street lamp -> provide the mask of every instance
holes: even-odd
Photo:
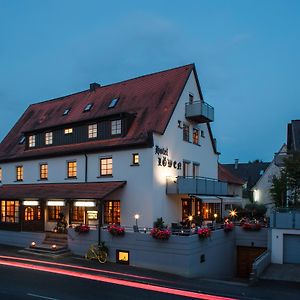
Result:
[[[140,215],[139,214],[135,214],[134,216],[136,223],[136,227],[138,227],[138,220],[140,217]]]

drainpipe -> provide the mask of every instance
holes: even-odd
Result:
[[[101,239],[101,235],[102,219],[102,200],[99,199],[98,202],[98,244],[100,247]]]
[[[85,158],[85,183],[87,183],[88,169],[88,157],[86,153],[84,154]]]

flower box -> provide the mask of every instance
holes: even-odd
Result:
[[[90,227],[88,225],[84,224],[81,224],[79,225],[74,228],[75,232],[80,233],[78,234],[84,233],[88,233],[90,231]]]
[[[205,239],[211,236],[211,230],[208,228],[199,228],[197,232],[199,238],[201,239]]]
[[[125,228],[117,225],[112,225],[108,226],[108,232],[113,236],[124,236],[125,232]]]
[[[249,231],[257,231],[261,229],[261,225],[258,223],[244,223],[242,226],[243,229]]]
[[[163,240],[167,240],[169,239],[171,235],[171,231],[167,229],[165,229],[153,228],[150,233],[150,234],[154,239]]]
[[[224,224],[224,230],[225,232],[229,232],[233,230],[234,226],[235,225],[231,222],[228,222]]]

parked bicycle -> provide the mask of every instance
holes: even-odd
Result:
[[[96,259],[101,263],[105,263],[107,260],[108,253],[108,249],[104,242],[101,242],[100,245],[92,244],[88,250],[85,256],[85,258],[89,260]]]

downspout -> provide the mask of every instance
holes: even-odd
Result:
[[[98,202],[98,244],[100,247],[101,241],[101,235],[102,219],[102,204],[103,204],[101,199],[99,199]]]
[[[85,183],[87,183],[88,173],[88,157],[86,153],[84,154],[85,158]]]

